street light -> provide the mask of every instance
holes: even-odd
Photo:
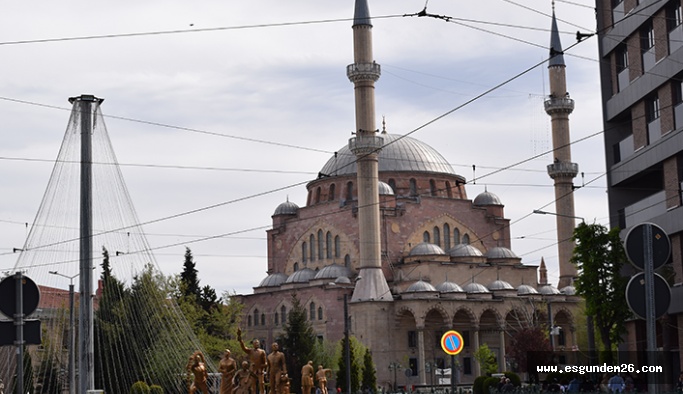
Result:
[[[534,215],[535,214],[548,215],[571,218],[576,219],[580,219],[583,223],[586,220],[582,217],[567,215],[556,213],[539,210],[533,210]]]
[[[393,371],[394,377],[393,388],[393,392],[397,392],[397,371],[402,368],[401,364],[396,362],[391,362],[388,367],[390,371]]]
[[[74,305],[74,287],[73,280],[80,275],[68,276],[55,271],[50,271],[48,273],[66,278],[70,280],[69,291],[69,336],[70,340],[69,349],[69,394],[75,394],[76,385],[75,374],[75,358],[76,336],[75,328]]]

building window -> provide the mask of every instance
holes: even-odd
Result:
[[[346,191],[346,200],[348,201],[352,201],[353,199],[353,184],[352,182],[348,182],[347,184]]]
[[[253,312],[253,314],[254,326],[258,326],[259,318],[259,313],[258,309],[255,309]]]
[[[340,256],[341,251],[340,244],[340,237],[337,235],[334,240],[335,254],[335,258],[339,258]]]
[[[437,190],[435,181],[432,179],[431,178],[429,182],[430,186],[430,195],[433,196],[437,196]]]
[[[388,180],[388,183],[391,188],[396,195],[397,192],[396,187],[396,183],[394,179],[392,178]]]
[[[322,320],[323,318],[323,312],[322,307],[318,307],[318,320]]]
[[[454,228],[453,233],[454,245],[457,245],[461,243],[460,238],[460,233],[458,228]]]
[[[307,260],[307,244],[304,240],[304,242],[302,242],[302,261],[304,264]]]
[[[315,311],[316,313],[315,303],[313,302],[311,302],[309,308],[309,318],[310,320],[314,320],[315,318]]]
[[[660,117],[660,102],[658,97],[656,94],[651,96],[646,99],[646,115],[648,123],[654,121]]]
[[[279,315],[276,310],[276,312],[274,314],[274,325],[277,326],[279,325]]]
[[[332,236],[331,232],[328,231],[326,234],[326,258],[331,260],[333,251],[332,246]]]
[[[451,247],[450,232],[450,227],[448,223],[445,223],[443,227],[444,248],[447,252]]]
[[[649,21],[641,31],[641,48],[644,53],[653,47],[654,47],[655,43],[655,37],[653,25]]]
[[[408,331],[408,347],[413,348],[417,347],[417,335],[416,331],[410,330],[412,331]]]
[[[351,263],[351,259],[349,254],[346,254],[344,258],[344,264],[346,268],[350,267]]]
[[[419,372],[417,358],[410,358],[409,361],[409,368],[412,372],[412,375],[410,376],[417,376]]]
[[[666,13],[667,27],[669,31],[670,31],[681,25],[683,22],[683,14],[681,5],[680,1],[676,0],[676,1],[671,2],[667,8]]]
[[[470,331],[461,331],[461,334],[463,338],[463,347],[469,347],[470,345]]]
[[[423,234],[423,242],[429,243],[430,241],[430,235],[428,231],[425,231]]]
[[[299,266],[298,263],[295,262],[293,266],[293,268],[294,272],[295,272],[299,270]]]
[[[413,178],[412,177],[409,181],[410,189],[410,196],[417,196],[418,192],[417,191],[417,187],[416,180]]]
[[[285,324],[286,320],[286,308],[283,304],[280,309],[280,320],[281,320],[283,325]]]
[[[617,48],[616,57],[616,68],[617,74],[629,68],[628,53],[627,47],[624,43]]]
[[[469,245],[470,243],[470,238],[468,234],[464,234],[462,238],[462,243],[466,245]]]
[[[452,192],[451,185],[449,181],[446,181],[445,185],[446,189],[447,195],[448,198],[452,198]]]
[[[322,260],[324,257],[324,243],[323,232],[322,230],[318,230],[317,237],[318,235],[318,260]]]
[[[434,242],[433,243],[440,247],[441,245],[440,228],[435,226],[433,229],[434,238]]]
[[[313,234],[312,233],[309,237],[309,245],[310,257],[310,261],[314,261],[315,259],[315,238]]]
[[[321,192],[321,188],[319,187],[317,187],[315,197],[315,202],[316,204],[320,202]]]
[[[335,193],[336,192],[335,187],[336,187],[334,183],[332,184],[331,184],[329,188],[329,192],[328,201],[332,201],[336,198]]]
[[[261,325],[264,326],[266,325],[265,319],[265,315],[263,312],[261,315]]]
[[[438,330],[434,332],[435,344],[434,343],[435,348],[440,349],[441,349],[441,339],[444,333],[443,332],[443,331]]]
[[[471,358],[469,357],[464,357],[463,360],[463,374],[466,375],[472,375],[472,365]]]
[[[247,326],[250,327],[251,327],[252,323],[252,318],[249,314],[247,321]]]

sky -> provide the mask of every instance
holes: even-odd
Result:
[[[221,1],[183,2],[174,0],[93,4],[77,0],[67,4],[43,1],[7,3],[0,19],[0,272],[12,272],[19,253],[38,210],[70,117],[69,97],[90,93],[105,100],[101,107],[110,138],[138,216],[160,270],[167,275],[180,273],[186,246],[192,250],[202,285],[211,285],[218,292],[250,293],[267,274],[266,233],[276,206],[288,199],[304,207],[307,181],[313,180],[329,158],[347,143],[355,124],[353,89],[344,72],[352,60],[353,1]],[[537,265],[544,257],[552,283],[558,280],[555,216],[532,214],[535,209],[554,213],[554,191],[545,167],[552,162],[550,124],[542,103],[548,93],[547,62],[552,6],[550,0],[486,0],[475,2],[436,0],[368,0],[373,22],[374,57],[383,69],[376,87],[377,125],[384,117],[389,134],[408,134],[436,148],[468,182],[467,193],[471,200],[485,189],[499,196],[511,221],[512,249],[527,264]],[[577,105],[570,119],[573,161],[579,164],[574,212],[588,222],[608,223],[596,37],[576,43],[576,32],[595,32],[594,2],[588,0],[556,1],[555,8],[565,54],[568,90]],[[440,18],[411,16],[424,9]],[[505,85],[479,96],[510,79]]]

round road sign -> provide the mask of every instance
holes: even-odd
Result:
[[[456,355],[462,351],[464,347],[464,341],[462,335],[456,331],[450,330],[443,334],[441,340],[441,344],[442,348],[447,354],[452,355]]]
[[[627,303],[634,314],[642,319],[646,319],[645,294],[645,273],[638,273],[631,278],[627,285],[626,292]],[[659,318],[666,313],[669,307],[671,299],[671,293],[669,285],[663,277],[655,273],[654,276],[654,292],[655,318]]]
[[[16,311],[16,280],[15,275],[11,275],[0,281],[0,312],[12,320]],[[40,297],[39,289],[35,282],[28,277],[22,275],[22,293],[23,303],[22,307],[24,316],[27,316],[34,312],[37,308]]]
[[[670,257],[671,246],[669,238],[665,231],[660,227],[651,223],[642,223],[632,228],[628,233],[625,239],[624,244],[626,253],[629,260],[635,267],[641,270],[645,269],[645,256],[644,258],[646,238],[644,239],[648,226],[651,230],[647,242],[652,244],[652,252],[653,268],[657,269],[666,263]]]

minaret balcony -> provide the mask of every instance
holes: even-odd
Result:
[[[574,178],[578,173],[579,169],[577,163],[557,161],[547,166],[547,170],[550,177],[554,179],[557,177],[569,177]]]
[[[556,113],[565,113],[569,114],[573,112],[574,108],[574,100],[568,97],[570,96],[561,98],[553,97],[551,96],[545,100],[544,104],[545,110],[547,114],[552,115]]]
[[[349,140],[349,149],[357,156],[361,155],[365,155],[373,153],[379,153],[383,145],[384,141],[382,137],[371,135],[359,135]]]
[[[379,64],[374,62],[372,63],[355,63],[347,66],[347,76],[351,82],[370,81],[374,82],[378,80],[381,73],[381,69]]]

